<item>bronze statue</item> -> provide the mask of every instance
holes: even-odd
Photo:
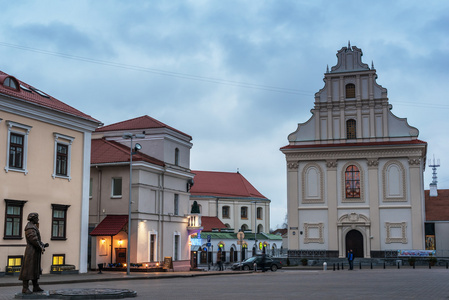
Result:
[[[23,280],[23,286],[22,293],[27,294],[33,293],[29,289],[29,280],[32,280],[33,286],[33,292],[42,292],[43,290],[39,287],[38,282],[39,277],[42,273],[41,266],[41,256],[45,250],[49,245],[48,243],[44,244],[41,240],[39,229],[39,217],[37,213],[30,213],[28,216],[28,222],[25,228],[25,233],[27,244],[19,277],[19,280]]]

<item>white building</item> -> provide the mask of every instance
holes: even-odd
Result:
[[[406,119],[396,117],[391,111],[392,107],[388,102],[387,90],[378,84],[376,70],[362,62],[362,50],[348,45],[337,52],[338,63],[324,74],[324,87],[316,93],[312,116],[307,122],[299,124],[297,129],[288,136],[289,144],[280,150],[286,155],[287,171],[289,243],[290,256],[305,256],[313,250],[316,255],[332,257],[345,257],[346,251],[351,248],[358,257],[384,257],[386,253],[402,249],[424,249],[424,195],[423,178],[427,143],[418,139],[418,130],[407,123]]]
[[[127,255],[128,244],[127,240],[130,167],[130,139],[125,139],[123,134],[130,133],[134,135],[133,143],[132,184],[130,263],[153,265],[164,260],[164,257],[172,257],[175,264],[181,265],[188,270],[190,257],[189,236],[192,232],[188,231],[190,214],[189,189],[193,176],[190,170],[190,162],[191,136],[184,133],[148,116],[144,116],[102,127],[94,131],[92,144],[90,217],[89,221],[92,239],[91,252],[91,267],[95,269],[98,264],[125,264]],[[142,147],[136,151],[137,142]]]

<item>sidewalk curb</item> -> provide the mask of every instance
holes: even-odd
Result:
[[[195,272],[178,274],[174,273],[170,274],[162,274],[146,275],[134,276],[131,273],[130,277],[121,277],[117,276],[100,278],[101,274],[98,275],[98,278],[91,278],[75,279],[77,278],[67,279],[61,278],[61,280],[57,280],[53,281],[44,278],[39,280],[39,284],[42,285],[70,284],[76,283],[95,282],[115,281],[128,280],[147,280],[158,279],[181,278],[185,277],[185,278],[205,276],[222,275],[248,274],[253,273],[250,271],[237,271],[233,272]],[[0,287],[17,286],[22,286],[22,282],[18,280],[15,282],[0,282]],[[84,275],[80,274],[79,277]]]

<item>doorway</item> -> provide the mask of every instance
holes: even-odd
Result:
[[[122,265],[126,263],[126,248],[115,248],[116,254],[116,261],[117,265],[118,263],[122,264]]]
[[[363,236],[358,230],[350,230],[346,235],[345,241],[346,247],[346,251],[349,251],[351,248],[353,251],[354,257],[362,258],[364,257]]]

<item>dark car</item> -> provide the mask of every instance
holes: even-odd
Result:
[[[255,256],[250,258],[249,258],[244,261],[240,263],[236,263],[231,266],[232,270],[253,270],[254,268],[254,263],[258,264],[257,265],[257,269],[260,270],[263,268],[262,263],[262,256]],[[264,265],[265,270],[270,270],[274,272],[278,269],[282,268],[282,262],[277,260],[273,260],[272,258],[266,257],[265,260],[265,267]]]

